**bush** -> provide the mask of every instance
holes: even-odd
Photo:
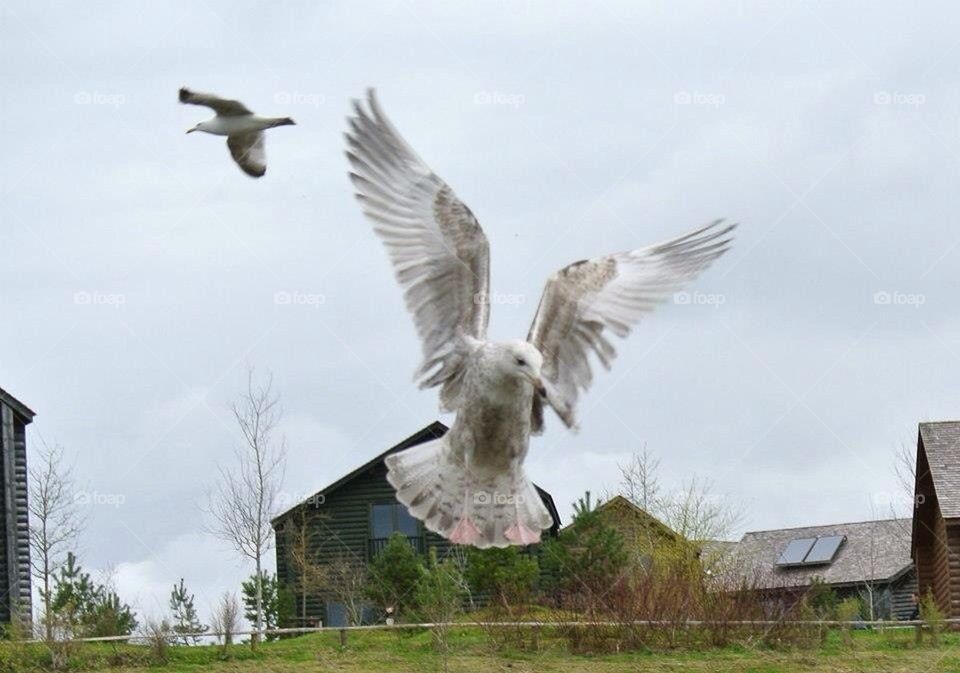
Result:
[[[425,572],[422,562],[404,535],[394,532],[383,549],[370,564],[367,591],[368,597],[384,610],[392,609],[394,614],[398,616],[416,607],[415,594],[417,584]]]
[[[526,605],[532,600],[539,575],[539,566],[535,557],[525,554],[515,546],[481,549],[470,547],[467,552],[465,577],[472,591],[486,596],[496,605],[508,608],[512,605]]]
[[[447,623],[452,622],[462,610],[462,602],[465,595],[463,578],[458,567],[450,559],[438,563],[435,549],[431,549],[429,567],[421,576],[416,585],[415,598],[421,615],[429,622],[436,624],[432,629],[434,645],[437,651],[445,655],[448,653],[447,633],[448,629]]]
[[[938,606],[929,588],[921,600],[920,605],[920,614],[921,618],[925,623],[931,636],[931,643],[936,646],[939,645],[940,637],[941,633],[945,630],[946,626],[945,616]]]
[[[591,506],[589,492],[574,505],[575,513],[573,523],[556,537],[544,543],[544,566],[550,571],[552,587],[558,592],[561,603],[582,610],[592,611],[599,607],[596,602],[622,579],[627,569],[629,557],[624,540],[617,530],[606,523],[598,511]]]

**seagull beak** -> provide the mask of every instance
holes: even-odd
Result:
[[[188,134],[193,132],[196,131],[196,128],[191,128],[186,131],[187,135]]]
[[[542,397],[546,398],[547,392],[544,383],[540,377],[532,374],[526,375],[533,385],[536,392]]]

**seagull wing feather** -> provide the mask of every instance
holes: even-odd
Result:
[[[263,176],[266,171],[265,138],[263,132],[257,131],[227,136],[227,144],[233,158],[242,170],[250,176],[258,178]]]
[[[180,103],[199,105],[208,107],[212,109],[220,116],[238,116],[254,114],[240,102],[236,100],[222,98],[213,94],[207,93],[195,92],[185,88],[181,88],[179,92],[179,99]]]
[[[553,274],[547,282],[527,340],[540,350],[544,358],[542,372],[548,391],[547,401],[568,427],[575,427],[575,409],[579,393],[588,389],[592,381],[590,353],[607,369],[617,354],[608,337],[609,332],[623,339],[640,319],[693,279],[729,248],[735,224],[727,225],[719,220],[704,227],[657,245],[576,262]],[[542,432],[542,401],[537,397],[532,411],[533,431]]]
[[[424,163],[394,127],[381,109],[374,91],[370,89],[365,106],[356,100],[346,136],[350,175],[360,205],[387,249],[422,343],[423,361],[415,375],[422,387],[442,386],[440,398],[444,408],[454,410],[459,405],[463,372],[471,338],[485,339],[489,313],[489,245],[480,224],[466,205],[461,202],[451,188]]]

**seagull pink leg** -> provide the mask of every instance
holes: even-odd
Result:
[[[511,542],[518,545],[528,545],[540,542],[540,531],[535,531],[518,522],[509,527],[504,533],[504,536]]]
[[[450,534],[449,539],[452,543],[471,545],[475,543],[480,536],[480,531],[468,516],[460,519],[456,526]]]

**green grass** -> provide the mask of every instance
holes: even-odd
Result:
[[[939,646],[913,644],[913,630],[855,633],[852,646],[844,645],[838,634],[831,634],[824,645],[811,649],[757,647],[742,643],[719,648],[696,650],[666,650],[585,656],[570,654],[562,640],[544,637],[539,651],[492,648],[488,635],[480,629],[464,627],[450,632],[451,653],[446,662],[449,672],[476,673],[494,671],[527,672],[608,673],[623,671],[645,673],[678,671],[748,673],[843,673],[885,671],[893,673],[935,673],[960,671],[960,634],[945,634]],[[233,645],[225,658],[217,646],[169,647],[167,664],[153,662],[145,646],[94,644],[79,646],[70,658],[70,669],[106,673],[193,672],[228,673],[292,673],[326,671],[349,673],[427,673],[444,670],[444,658],[434,651],[429,632],[349,632],[347,646],[341,649],[337,632],[312,634],[261,645],[255,654],[248,645]],[[50,655],[45,646],[4,643],[0,643],[0,671],[22,673],[47,670]]]

